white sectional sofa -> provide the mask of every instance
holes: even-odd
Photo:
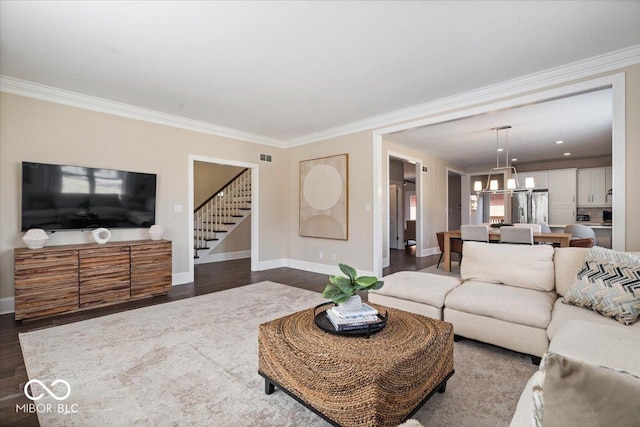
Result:
[[[530,355],[534,363],[539,363],[541,357],[550,352],[590,364],[618,369],[640,377],[640,320],[628,326],[589,309],[563,303],[563,298],[575,282],[578,271],[583,267],[589,248],[556,248],[546,245],[504,245],[473,242],[464,242],[460,278],[419,272],[402,272],[386,276],[384,288],[369,293],[369,301],[441,319],[453,324],[455,335],[481,341]],[[522,395],[511,426],[532,426],[533,377]],[[624,397],[640,410],[640,391],[637,396]]]

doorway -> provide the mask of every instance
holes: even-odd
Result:
[[[247,258],[251,257],[251,232],[250,211],[251,201],[250,170],[242,167],[215,163],[196,161],[194,165],[194,199],[196,222],[194,229],[195,236],[194,259],[196,265]]]
[[[195,239],[195,231],[194,211],[197,206],[194,195],[195,193],[196,163],[212,164],[216,165],[247,169],[251,169],[251,193],[252,197],[250,205],[250,214],[246,221],[250,221],[250,245],[251,271],[258,271],[259,251],[259,197],[258,164],[241,162],[225,159],[215,158],[193,155],[188,155],[188,177],[189,181],[187,214],[189,219],[187,232],[189,237],[187,251],[189,259],[188,261],[189,269],[188,273],[189,277],[188,281],[193,282],[195,269],[194,266],[194,257],[196,252],[194,243]]]
[[[447,180],[447,230],[459,230],[462,223],[462,174],[449,170]]]
[[[394,249],[397,250],[401,248],[400,243],[401,236],[404,239],[403,230],[400,226],[402,223],[402,215],[400,207],[399,200],[402,196],[401,196],[398,184],[389,184],[389,245],[390,249]]]
[[[495,111],[500,111],[522,106],[608,88],[612,90],[612,185],[616,188],[612,202],[613,219],[612,236],[612,245],[615,250],[624,251],[625,245],[625,105],[625,77],[622,72],[575,83],[570,83],[550,89],[546,81],[540,80],[536,82],[540,91],[532,92],[531,82],[527,82],[526,88],[529,93],[525,95],[524,85],[520,81],[515,91],[512,82],[510,88],[512,97],[498,101],[494,91],[492,95],[484,95],[484,104],[475,97],[474,102],[453,110],[446,108],[439,108],[437,112],[431,111],[429,117],[412,121],[408,120],[402,123],[373,131],[374,177],[379,188],[374,198],[374,243],[373,264],[375,272],[381,272],[385,265],[384,252],[380,254],[380,249],[384,250],[385,229],[386,224],[379,220],[386,215],[380,208],[384,208],[382,202],[386,189],[382,175],[384,158],[383,143],[383,136],[400,132],[406,130],[478,116]]]
[[[416,181],[418,164],[417,160],[390,153],[388,159],[388,175],[387,196],[388,200],[386,222],[388,233],[388,243],[385,248],[385,256],[384,265],[388,268],[394,261],[402,262],[409,258],[417,257],[420,224],[418,219],[420,210],[419,194]]]

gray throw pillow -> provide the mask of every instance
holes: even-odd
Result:
[[[640,420],[640,378],[630,373],[606,367],[592,365],[549,352],[544,358],[534,380],[533,406],[534,422],[535,427],[599,427],[638,427]]]

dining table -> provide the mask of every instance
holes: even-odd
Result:
[[[570,233],[556,232],[547,233],[543,232],[534,232],[533,237],[534,243],[546,243],[559,245],[561,247],[568,247],[572,236]],[[451,271],[451,239],[461,239],[461,230],[444,231],[444,271],[449,272]],[[489,233],[489,243],[500,243],[500,236],[499,229],[490,228]]]

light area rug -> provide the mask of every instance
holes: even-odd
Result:
[[[71,393],[62,403],[76,411],[70,413],[44,412],[38,414],[41,426],[189,426],[198,425],[221,426],[327,426],[326,422],[281,391],[268,396],[264,392],[264,379],[257,374],[257,329],[259,324],[325,302],[320,294],[271,282],[263,282],[229,290],[20,334],[20,341],[29,378],[48,384],[59,378],[69,382]],[[436,395],[413,417],[426,426],[499,426],[508,424],[525,383],[536,369],[525,356],[473,341],[455,343],[455,374],[449,381],[446,393]],[[35,385],[32,394],[45,394],[38,404],[61,404]],[[60,384],[53,391],[61,396]]]

